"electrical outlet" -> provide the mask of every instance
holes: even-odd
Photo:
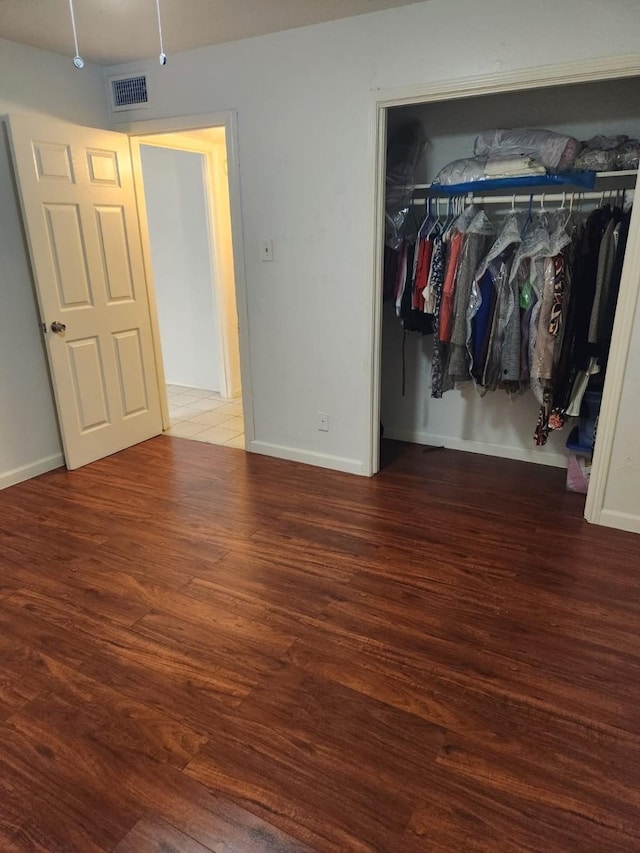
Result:
[[[317,414],[317,427],[319,431],[329,431],[329,416],[327,413],[319,412]]]
[[[273,241],[269,239],[262,240],[261,249],[261,260],[264,262],[269,262],[273,261]]]

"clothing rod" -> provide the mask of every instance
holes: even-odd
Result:
[[[439,197],[436,202],[442,199],[445,208],[450,199],[464,199],[467,204],[489,205],[494,204],[506,205],[511,204],[529,204],[533,197],[533,204],[552,202],[570,202],[572,196],[576,205],[583,201],[601,200],[605,202],[613,196],[622,192],[622,190],[605,191],[601,191],[549,193],[536,193],[524,195],[480,196],[472,194],[447,197]],[[434,200],[433,196],[421,198],[414,198],[411,204],[424,204],[430,199]],[[633,196],[634,190],[625,190],[625,200],[630,200]]]

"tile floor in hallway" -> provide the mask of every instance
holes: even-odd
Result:
[[[224,445],[244,449],[244,424],[241,398],[226,402],[217,392],[175,385],[167,385],[167,390],[171,427],[165,434],[213,444]]]

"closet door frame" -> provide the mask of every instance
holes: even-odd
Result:
[[[454,79],[429,85],[410,86],[398,89],[372,92],[371,99],[370,159],[371,181],[371,279],[373,286],[370,314],[371,379],[368,406],[370,417],[366,474],[372,476],[379,471],[380,437],[382,323],[382,286],[384,242],[387,112],[391,107],[450,101],[480,96],[640,76],[640,54],[613,57],[574,63],[528,68],[516,72],[465,79]],[[640,285],[640,205],[635,205],[630,227],[628,246],[621,283],[598,430],[598,440],[594,456],[584,518],[593,523],[608,523],[602,514],[627,361],[636,312]]]

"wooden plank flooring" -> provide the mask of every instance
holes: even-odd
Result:
[[[0,493],[0,851],[179,853],[286,851],[456,851],[640,851],[640,537],[587,525],[582,518],[583,498],[564,492],[562,470],[388,443],[383,473],[371,481],[185,440],[160,437],[73,473],[59,470]]]

